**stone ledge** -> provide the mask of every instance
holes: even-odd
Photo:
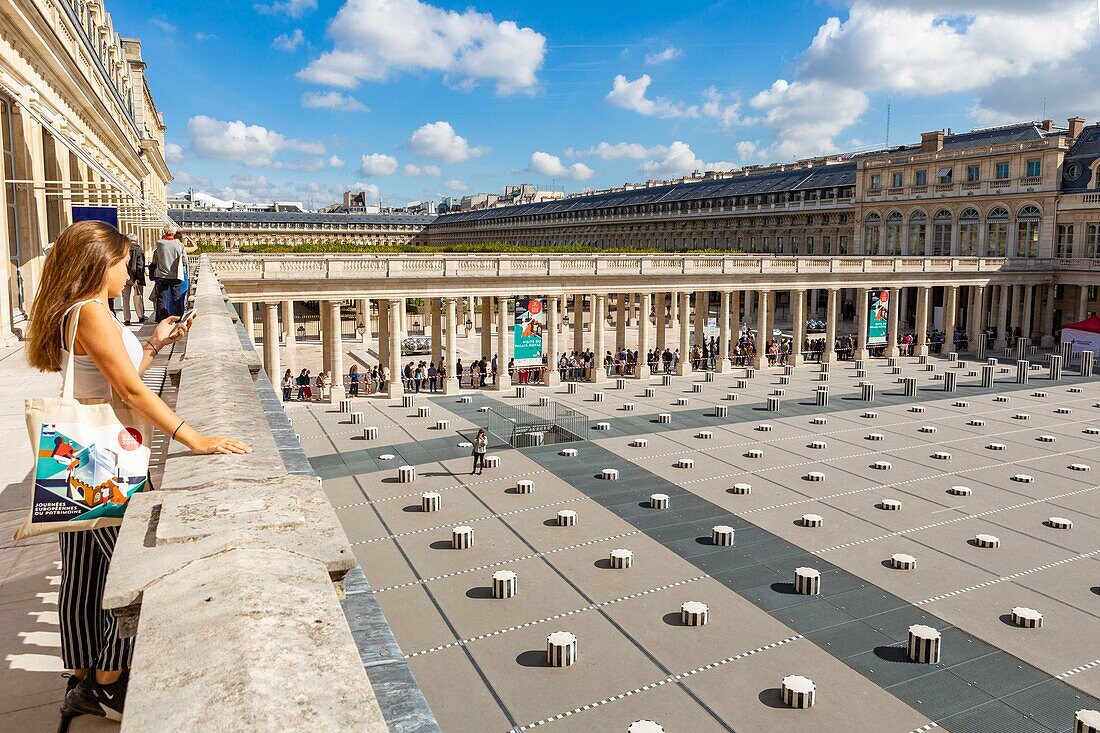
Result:
[[[149,587],[199,561],[241,549],[270,549],[307,558],[326,570],[331,581],[339,581],[356,563],[344,532],[316,477],[285,476],[264,481],[228,480],[218,487],[185,491],[157,491],[136,495],[131,501],[114,553],[119,562],[113,563],[104,592],[103,607],[134,617],[134,605],[143,604],[143,595]]]
[[[216,557],[203,558],[152,585],[147,589],[122,730],[182,733],[202,730],[229,733],[264,731],[387,731],[386,724],[324,567],[308,558],[279,550],[235,549]]]

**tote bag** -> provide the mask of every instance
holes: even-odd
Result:
[[[49,533],[85,530],[120,524],[130,497],[147,486],[152,427],[140,413],[119,400],[104,401],[94,404],[83,404],[73,397],[74,372],[73,353],[78,320],[83,301],[72,306],[67,313],[75,308],[61,393],[59,398],[30,398],[25,401],[25,418],[32,451],[35,456],[29,516],[15,533],[16,540]]]

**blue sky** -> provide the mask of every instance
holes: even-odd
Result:
[[[706,2],[606,2],[508,3],[485,0],[471,4],[414,0],[260,0],[256,3],[160,0],[152,16],[147,1],[108,0],[120,34],[142,38],[150,86],[167,123],[174,192],[192,186],[223,198],[307,200],[319,206],[335,201],[345,188],[365,188],[389,204],[501,189],[507,183],[529,182],[574,191],[686,174],[696,169],[788,160],[886,143],[886,104],[891,106],[890,142],[916,141],[921,131],[943,127],[962,129],[1042,116],[1100,116],[1100,49],[1096,0],[954,0]]]

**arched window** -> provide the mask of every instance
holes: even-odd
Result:
[[[864,253],[868,255],[880,255],[881,218],[879,214],[875,213],[871,213],[866,218],[864,230]]]
[[[1033,258],[1038,256],[1040,219],[1042,215],[1040,210],[1035,205],[1027,205],[1020,210],[1017,216],[1017,231],[1016,256]]]
[[[886,222],[885,235],[885,249],[884,254],[892,256],[901,255],[903,218],[901,213],[895,211],[888,215]]]
[[[992,257],[1005,257],[1007,251],[1008,229],[1009,211],[1003,207],[998,206],[992,209],[987,216],[987,232],[986,255]]]
[[[927,232],[927,214],[923,211],[917,211],[913,212],[910,216],[909,221],[909,235],[908,250],[907,254],[911,256],[924,256],[926,252]]]
[[[949,210],[943,209],[936,213],[933,220],[932,256],[949,256],[952,254],[951,249],[951,235],[953,216]]]
[[[968,208],[960,214],[958,227],[959,255],[965,257],[973,257],[978,255],[978,246],[980,221],[980,214],[976,208]]]

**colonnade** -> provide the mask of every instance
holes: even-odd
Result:
[[[543,382],[553,387],[559,382],[558,359],[568,348],[561,342],[567,323],[573,327],[572,351],[593,353],[592,381],[601,382],[609,378],[601,363],[607,354],[629,349],[638,353],[634,378],[649,376],[645,368],[648,351],[678,351],[677,375],[691,374],[690,350],[708,340],[708,328],[717,339],[720,357],[714,361],[716,372],[730,371],[729,351],[746,326],[757,334],[754,364],[759,369],[768,366],[767,343],[776,328],[778,294],[786,293],[788,329],[779,338],[793,341],[788,364],[801,367],[808,320],[825,320],[824,329],[808,336],[824,339],[821,361],[837,361],[837,336],[852,333],[855,344],[853,358],[868,358],[867,334],[870,316],[866,295],[870,287],[793,288],[779,285],[752,289],[634,291],[610,293],[558,293],[546,295],[547,324],[544,333],[547,367],[543,372]],[[1041,347],[1053,346],[1055,286],[1050,284],[965,284],[885,286],[892,291],[885,356],[899,356],[898,341],[903,332],[913,334],[913,355],[928,355],[928,336],[934,326],[947,335],[950,350],[951,336],[958,329],[973,346],[991,324],[998,334],[991,346],[998,351],[1013,343],[1015,328],[1025,337],[1039,336]],[[401,372],[406,361],[401,346],[408,333],[406,297],[355,299],[358,339],[365,346],[374,342],[378,363],[389,368],[388,396],[403,394]],[[431,345],[430,360],[446,368],[443,393],[456,393],[459,388],[457,337],[469,336],[477,308],[473,297],[433,297],[425,300],[424,317],[430,325]],[[480,356],[498,361],[495,389],[506,390],[512,385],[507,368],[512,350],[514,311],[510,294],[476,296],[480,309]],[[284,367],[293,369],[297,328],[293,316],[294,301],[282,299],[261,303],[265,371],[277,382]],[[345,341],[340,324],[345,301],[319,301],[323,370],[332,375],[344,375]],[[242,319],[246,332],[255,339],[253,303],[243,302]],[[840,329],[843,303],[855,305],[855,328]],[[343,379],[332,379],[332,400],[343,397]],[[370,317],[372,299],[378,311],[376,330]],[[286,345],[286,365],[281,364],[280,340]],[[675,343],[668,338],[672,328],[678,332]],[[1088,303],[1084,287],[1080,301]]]

